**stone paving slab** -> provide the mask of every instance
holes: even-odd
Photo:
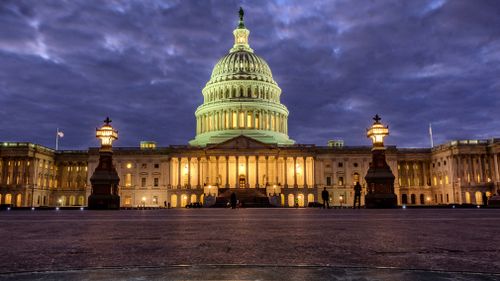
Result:
[[[389,267],[398,269],[450,271],[459,272],[500,273],[500,210],[478,209],[334,210],[309,209],[173,209],[169,210],[117,211],[0,211],[0,273],[31,271],[46,271],[109,267],[121,268],[162,267],[173,265],[231,264],[236,265],[312,265],[330,268],[349,267],[376,268]]]
[[[104,280],[108,281],[121,280],[170,280],[174,281],[195,280],[208,280],[212,281],[223,280],[263,280],[285,280],[289,281],[302,280],[326,281],[337,280],[403,280],[410,281],[414,280],[457,281],[473,280],[484,281],[500,280],[500,275],[492,274],[483,274],[463,272],[449,272],[395,269],[391,268],[359,268],[337,267],[305,266],[278,266],[252,265],[246,266],[236,265],[202,265],[200,266],[176,266],[154,267],[118,268],[106,268],[60,271],[34,272],[6,274],[0,275],[0,281],[14,280],[18,281],[31,280],[37,280],[41,281],[50,280]]]

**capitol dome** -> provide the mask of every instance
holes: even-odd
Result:
[[[202,91],[204,103],[198,107],[195,114],[197,122],[196,138],[189,142],[194,146],[203,146],[222,142],[240,135],[244,135],[265,143],[287,145],[295,143],[288,136],[288,109],[280,102],[281,90],[278,85],[273,79],[271,69],[263,58],[255,54],[248,41],[250,32],[245,26],[243,20],[243,10],[240,8],[240,18],[238,27],[233,31],[235,42],[229,53],[220,59],[214,67],[210,79]]]

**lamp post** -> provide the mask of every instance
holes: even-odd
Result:
[[[109,124],[113,121],[108,117],[104,120],[104,124],[100,128],[96,128],[96,137],[101,141],[101,146],[99,149],[99,162],[97,167],[91,176],[90,180],[92,187],[92,192],[88,199],[88,209],[99,209],[103,210],[118,209],[120,208],[120,199],[118,192],[119,177],[112,161],[112,144],[114,140],[118,139],[118,132]]]
[[[385,153],[386,149],[384,145],[384,139],[389,133],[389,129],[380,122],[381,118],[377,115],[373,118],[374,122],[371,127],[367,129],[367,137],[372,140],[372,161],[365,177],[365,180],[367,184],[367,193],[365,196],[365,204],[367,208],[395,208],[397,205],[397,198],[394,192],[394,183],[395,177],[386,161]]]

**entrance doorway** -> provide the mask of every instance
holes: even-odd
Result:
[[[239,178],[239,183],[238,187],[241,188],[245,188],[246,186],[246,179],[245,175],[240,175]]]

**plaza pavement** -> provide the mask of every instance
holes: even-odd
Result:
[[[82,280],[82,275],[91,280],[116,280],[131,279],[172,280],[333,280],[338,277],[361,278],[378,276],[378,280],[424,280],[436,279],[447,280],[500,280],[500,209],[400,209],[394,210],[306,209],[171,209],[167,210],[80,211],[0,211],[0,280],[49,280],[53,279]]]

